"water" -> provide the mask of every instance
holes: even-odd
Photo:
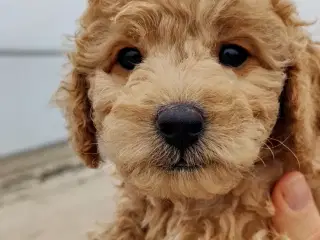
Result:
[[[49,103],[51,97],[63,76],[63,72],[61,66],[67,61],[61,56],[48,56],[34,57],[0,57],[0,71],[1,75],[0,80],[1,85],[0,90],[0,157],[18,151],[25,150],[66,138],[66,133],[64,121],[59,110],[52,108]]]

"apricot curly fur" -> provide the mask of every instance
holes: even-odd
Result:
[[[269,196],[273,185],[286,171],[299,170],[305,174],[312,188],[316,202],[320,208],[320,150],[320,49],[304,28],[309,25],[299,18],[294,4],[286,0],[183,0],[89,0],[87,9],[80,20],[80,28],[75,37],[76,49],[69,54],[72,71],[57,91],[58,105],[63,109],[68,125],[71,141],[76,152],[89,167],[97,167],[102,160],[109,161],[116,169],[115,173],[120,179],[118,207],[113,222],[91,237],[95,240],[178,240],[199,239],[204,240],[281,239],[282,233],[276,233],[269,224],[275,211]],[[160,106],[178,102],[192,102],[201,107],[206,114],[206,129],[198,144],[186,152],[184,157],[188,164],[199,164],[205,167],[189,172],[172,172],[165,170],[167,165],[178,159],[180,153],[163,142],[154,127],[154,119]],[[221,65],[218,60],[219,48],[226,43],[237,44],[248,50],[251,55],[243,66],[233,69]],[[145,58],[133,71],[124,70],[116,61],[117,52],[124,47],[137,47]]]

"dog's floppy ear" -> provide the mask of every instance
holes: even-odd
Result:
[[[103,42],[104,38],[103,32],[106,31],[105,24],[99,24],[108,20],[110,4],[118,5],[114,1],[110,0],[103,1],[99,0],[88,0],[88,5],[85,11],[79,19],[79,28],[76,34],[70,39],[76,48],[74,52],[69,52],[68,57],[73,69],[69,75],[63,80],[54,96],[53,100],[62,110],[66,119],[69,132],[70,141],[75,151],[88,167],[97,168],[100,161],[100,157],[98,150],[96,135],[96,129],[92,117],[93,113],[91,101],[88,96],[89,87],[89,82],[87,76],[91,70],[95,68],[98,64],[94,56],[97,56],[98,46]]]
[[[282,113],[283,121],[281,125],[286,132],[287,137],[285,143],[288,148],[286,154],[285,158],[287,170],[298,169],[306,173],[312,172],[312,162],[315,157],[316,142],[320,127],[320,50],[317,43],[313,42],[309,36],[302,27],[308,25],[300,20],[297,16],[295,6],[287,0],[272,0],[276,11],[283,21],[287,28],[289,38],[291,58],[290,63],[287,69],[287,79],[282,98]]]
[[[296,169],[298,167],[303,171],[311,172],[311,163],[315,153],[317,136],[319,135],[320,107],[320,93],[319,89],[320,83],[320,53],[318,48],[311,41],[306,47],[304,52],[301,52],[293,61],[293,65],[288,68],[287,73],[287,81],[284,90],[283,107],[285,122],[289,134],[288,143],[290,148],[296,156],[292,159],[292,153],[288,153],[293,161],[290,163],[290,167]]]
[[[73,70],[66,79],[62,81],[54,97],[57,104],[63,111],[68,127],[70,140],[75,151],[88,167],[97,168],[99,163],[99,157],[96,138],[96,130],[91,117],[92,111],[91,103],[88,97],[89,84],[85,75],[80,73],[76,70]]]

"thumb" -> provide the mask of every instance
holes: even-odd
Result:
[[[303,175],[297,172],[293,172],[286,175],[279,181],[274,190],[272,197],[276,212],[276,213],[273,219],[274,226],[279,233],[287,235],[291,240],[320,240],[320,216],[317,208],[314,202],[311,191]]]

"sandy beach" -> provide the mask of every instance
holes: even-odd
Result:
[[[104,168],[96,170],[86,169],[72,153],[68,147],[63,144],[61,145],[26,154],[22,154],[17,157],[12,157],[3,161],[0,170],[0,240],[7,240],[85,240],[89,231],[97,228],[99,224],[103,224],[112,218],[115,201],[114,195],[115,191],[112,184],[112,180]]]

